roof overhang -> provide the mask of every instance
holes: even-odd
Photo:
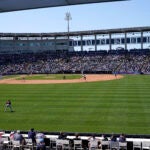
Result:
[[[69,36],[79,36],[83,35],[81,36],[88,35],[97,35],[114,34],[131,33],[146,32],[150,32],[150,26],[146,27],[137,27],[125,28],[111,29],[99,30],[83,31],[79,31],[69,32]],[[68,36],[68,32],[58,32],[54,33],[0,33],[0,37],[61,37]]]
[[[22,10],[32,9],[41,8],[51,7],[64,6],[72,5],[83,4],[94,3],[109,2],[122,1],[126,1],[124,0],[0,0],[0,12],[8,12]]]

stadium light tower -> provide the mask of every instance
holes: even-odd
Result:
[[[68,39],[68,51],[69,49],[69,39],[70,25],[70,20],[72,20],[72,18],[70,12],[67,12],[65,15],[65,20],[67,21],[67,25]]]
[[[67,22],[67,30],[69,34],[70,28],[70,20],[72,20],[72,18],[70,12],[67,12],[65,18],[65,19]]]

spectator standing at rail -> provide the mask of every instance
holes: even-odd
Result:
[[[34,128],[30,128],[32,129],[28,132],[28,138],[32,139],[32,141],[35,145],[36,141],[36,134],[34,130]]]
[[[7,100],[5,104],[5,113],[8,107],[12,113],[13,112],[12,105],[11,106],[11,101],[9,100]]]

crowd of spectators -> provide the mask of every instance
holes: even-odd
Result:
[[[108,145],[102,145],[102,141],[108,141],[109,143],[113,142],[117,142],[126,143],[126,138],[124,134],[118,135],[117,136],[113,134],[112,135],[108,137],[104,134],[97,136],[94,134],[90,135],[92,136],[82,136],[78,133],[72,133],[72,136],[66,133],[61,131],[55,138],[55,149],[60,149],[62,150],[63,148],[61,144],[61,141],[68,141],[69,150],[70,149],[74,147],[74,148],[88,149],[91,150],[92,148],[101,149],[108,149]],[[48,149],[46,148],[48,145],[49,149],[53,149],[53,145],[50,145],[51,142],[50,141],[54,141],[54,138],[49,137],[42,132],[34,131],[34,128],[27,132],[29,133],[23,134],[23,133],[19,131],[21,130],[13,131],[9,134],[7,134],[8,140],[6,145],[6,137],[5,132],[0,132],[0,143],[3,148],[4,149],[13,149],[13,141],[18,141],[20,146],[20,149],[25,150],[29,140],[27,139],[31,139],[30,148],[33,149],[33,148],[37,150],[44,150]],[[75,141],[80,141],[81,143],[78,142],[78,143],[75,148]],[[51,140],[49,141],[47,144],[47,139]],[[10,146],[12,143],[12,148]],[[9,147],[6,146],[10,145],[9,146]],[[86,137],[86,139],[84,138]],[[65,144],[67,144],[66,142]],[[57,142],[58,141],[60,142]]]
[[[150,72],[150,55],[147,53],[133,53],[129,52],[121,53],[102,53],[98,52],[76,52],[48,53],[16,54],[1,54],[0,57],[0,74],[2,75],[15,74],[28,74],[49,73],[59,73],[68,72],[72,73],[81,72],[88,72],[92,73],[101,72],[109,72],[113,73],[115,72],[119,74],[135,74],[140,73],[149,74]]]

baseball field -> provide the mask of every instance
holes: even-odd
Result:
[[[87,81],[82,80],[80,75],[76,75],[64,76],[67,78],[62,80],[62,76],[47,76],[47,79],[41,75],[38,76],[18,76],[4,77],[0,82],[0,129],[9,130],[14,130],[18,129],[23,130],[28,130],[33,127],[37,130],[46,131],[55,131],[78,132],[114,133],[139,134],[150,134],[150,75],[126,75],[122,77],[113,77],[113,79],[101,81],[102,80],[89,80],[87,75]],[[5,101],[9,99],[12,101],[12,105],[14,112],[9,112],[11,111],[4,112]],[[52,81],[57,80],[62,82],[54,83],[54,82],[45,84],[44,82],[35,84],[34,80],[41,80],[45,81],[52,80]],[[63,82],[70,80],[79,82]],[[99,74],[100,79],[104,77]],[[33,80],[31,84],[27,81]],[[15,78],[16,83],[11,79]]]

